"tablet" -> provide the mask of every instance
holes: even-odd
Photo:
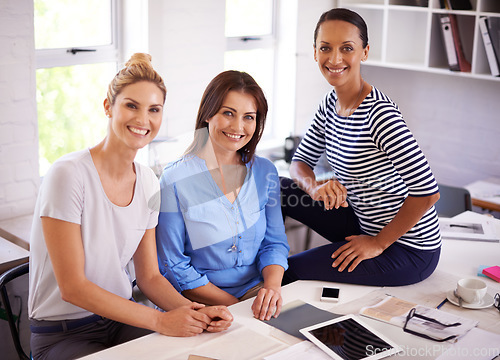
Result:
[[[395,354],[402,351],[402,348],[352,315],[346,315],[334,319],[301,329],[300,332],[308,339],[334,359],[341,360],[362,360],[360,359],[373,360],[378,359]]]

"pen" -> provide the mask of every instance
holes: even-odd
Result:
[[[468,228],[474,229],[473,228],[475,227],[473,226],[466,225],[456,224],[451,224],[448,226],[453,227]]]
[[[439,309],[448,301],[446,297],[439,305],[437,305],[436,309]]]

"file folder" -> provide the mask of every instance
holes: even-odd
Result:
[[[471,64],[466,58],[463,50],[458,27],[457,17],[453,14],[449,14],[449,17],[454,44],[459,66],[460,71],[465,72],[471,72]]]
[[[457,54],[455,48],[455,46],[453,38],[453,34],[451,29],[450,14],[444,14],[440,16],[442,33],[447,57],[450,70],[455,71],[460,71]]]
[[[491,39],[492,45],[498,60],[500,63],[500,17],[496,17],[488,16],[487,18],[487,22],[489,34]]]
[[[499,61],[498,54],[496,54],[494,49],[489,31],[488,22],[488,18],[482,15],[479,19],[479,28],[482,35],[483,42],[484,44],[487,57],[491,72],[493,76],[500,76],[500,65]]]

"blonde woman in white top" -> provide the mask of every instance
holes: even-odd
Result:
[[[159,206],[159,184],[151,169],[134,162],[137,151],[153,140],[159,130],[166,93],[164,82],[151,65],[151,57],[146,54],[135,54],[111,82],[104,104],[105,113],[109,119],[108,133],[104,140],[94,147],[64,156],[55,163],[43,181],[36,207],[31,240],[29,312],[32,335],[31,346],[33,359],[76,358],[127,341],[153,331],[172,336],[193,336],[206,330],[215,332],[224,330],[230,326],[233,318],[225,306],[208,307],[192,302],[180,295],[159,272],[157,263],[155,237]],[[164,312],[131,301],[132,291],[131,281],[125,269],[130,259],[134,260],[137,284],[144,294]]]

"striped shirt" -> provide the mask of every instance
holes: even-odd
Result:
[[[438,192],[438,186],[425,157],[403,119],[398,107],[391,99],[373,86],[372,90],[351,116],[344,117],[337,114],[335,108],[337,97],[334,90],[328,93],[320,104],[313,121],[300,144],[293,158],[294,161],[303,161],[313,169],[322,154],[326,152],[326,157],[337,178],[347,189],[348,201],[357,215],[363,233],[374,236],[393,219],[408,196],[428,196]],[[440,247],[441,239],[437,214],[433,205],[412,229],[396,241],[411,247],[424,250],[432,250]]]

